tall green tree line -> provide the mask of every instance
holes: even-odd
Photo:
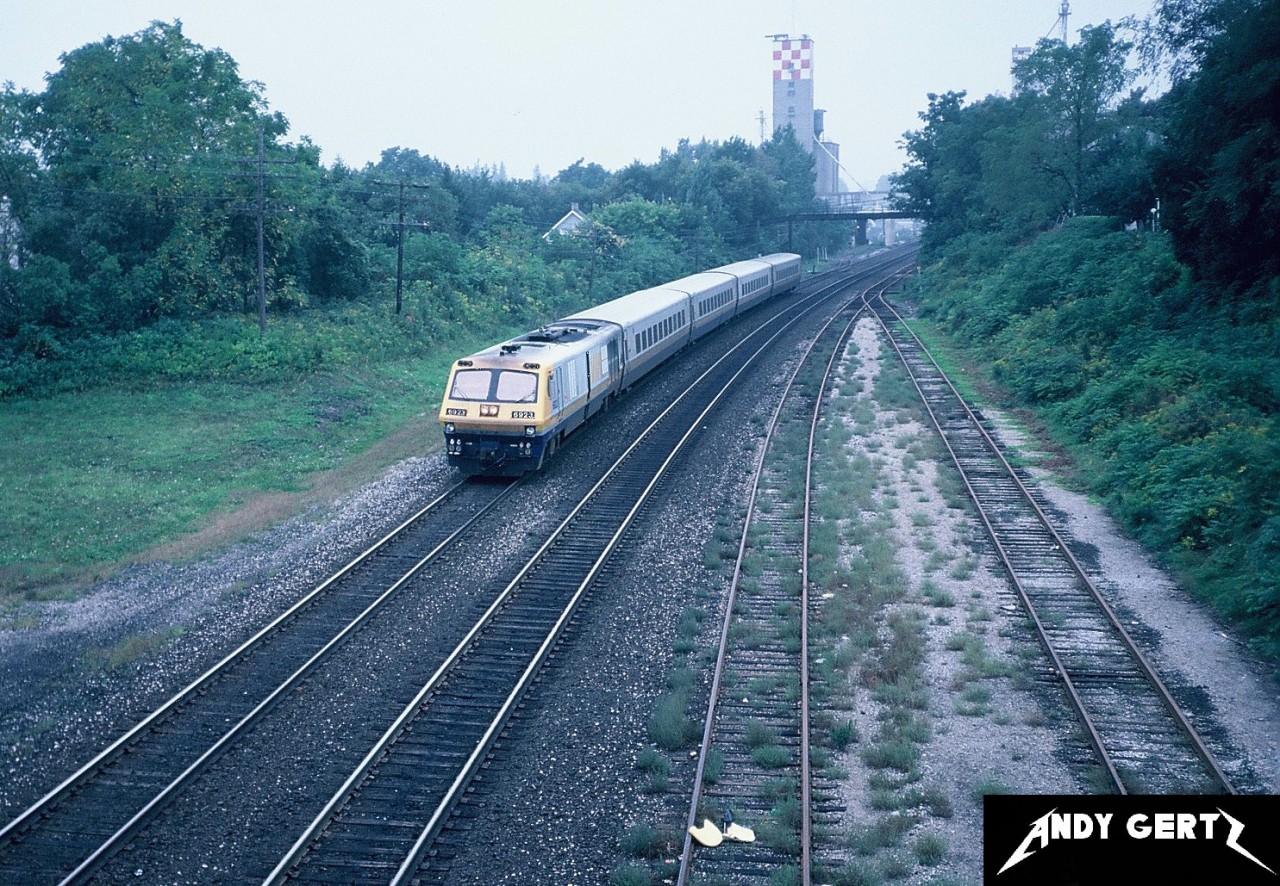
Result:
[[[1124,94],[1134,76],[1124,63],[1131,46],[1110,23],[1084,28],[1077,43],[1067,46],[1056,40],[1042,40],[1032,54],[1014,67],[1015,94],[989,97],[965,105],[965,93],[929,94],[927,110],[920,115],[926,126],[904,136],[910,162],[896,180],[902,204],[927,222],[926,248],[938,246],[965,235],[997,233],[1013,243],[1075,214],[1100,214],[1134,218],[1145,214],[1153,202],[1147,143],[1157,126],[1140,92]]]
[[[922,127],[903,136],[909,162],[896,181],[902,204],[927,222],[926,252],[960,238],[996,234],[1006,243],[1017,243],[1074,215],[1102,215],[1167,228],[1180,259],[1200,278],[1239,294],[1280,274],[1280,63],[1280,4],[1275,0],[1163,0],[1147,21],[1084,28],[1073,45],[1045,39],[1013,70],[1016,87],[1010,96],[989,96],[966,104],[964,93],[930,94]],[[1152,65],[1162,62],[1173,87],[1154,100],[1132,86],[1136,73],[1127,62],[1136,47]]]
[[[263,85],[242,79],[232,57],[189,41],[178,23],[156,22],[138,33],[107,39],[66,53],[41,92],[19,91],[7,83],[0,96],[0,363],[49,359],[88,337],[136,332],[162,321],[229,317],[254,310],[257,290],[258,218],[262,217],[268,309],[287,312],[367,301],[389,306],[396,289],[428,335],[443,335],[451,323],[493,312],[503,319],[534,322],[586,295],[610,295],[705,266],[780,247],[779,225],[768,223],[785,211],[808,208],[813,200],[813,161],[786,131],[757,148],[742,141],[681,143],[651,164],[635,163],[614,173],[581,159],[550,179],[510,180],[498,169],[455,169],[414,148],[391,147],[364,169],[321,165],[319,148],[305,139],[289,143],[287,119],[269,107]],[[575,202],[593,215],[589,236],[547,244],[539,236]],[[802,246],[832,244],[841,233],[804,231]]]

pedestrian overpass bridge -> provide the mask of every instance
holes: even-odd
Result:
[[[867,245],[867,222],[871,220],[904,219],[916,218],[915,214],[893,207],[892,194],[886,191],[855,191],[818,196],[812,209],[783,216],[778,220],[788,222],[788,249],[791,243],[793,224],[799,221],[826,221],[851,220],[856,222],[854,241],[859,245]]]

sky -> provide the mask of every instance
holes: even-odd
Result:
[[[902,168],[902,134],[918,128],[929,92],[966,91],[971,99],[1009,91],[1011,48],[1057,34],[1059,0],[617,0],[331,0],[0,0],[0,81],[38,93],[64,53],[86,44],[143,30],[152,20],[181,21],[185,37],[206,48],[221,48],[237,61],[242,78],[259,82],[270,108],[290,121],[289,141],[308,136],[322,150],[322,161],[361,168],[390,147],[411,148],[459,168],[503,166],[510,177],[551,176],[580,159],[615,171],[637,160],[649,164],[684,139],[761,141],[761,111],[771,132],[772,34],[809,35],[814,41],[814,106],[826,109],[826,139],[837,142],[847,187],[874,187],[878,178]],[[1151,12],[1152,0],[1071,0],[1069,26],[1072,40],[1082,26]]]

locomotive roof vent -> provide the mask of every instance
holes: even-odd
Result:
[[[561,328],[553,328],[544,326],[527,334],[526,339],[530,341],[547,342],[553,342],[563,337],[568,330]]]

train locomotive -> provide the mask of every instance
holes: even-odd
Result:
[[[454,362],[438,416],[444,431],[446,456],[451,464],[471,475],[516,476],[540,469],[569,433],[609,406],[619,394],[671,356],[749,308],[797,286],[801,275],[799,254],[777,253],[719,267],[621,297],[554,322]]]

